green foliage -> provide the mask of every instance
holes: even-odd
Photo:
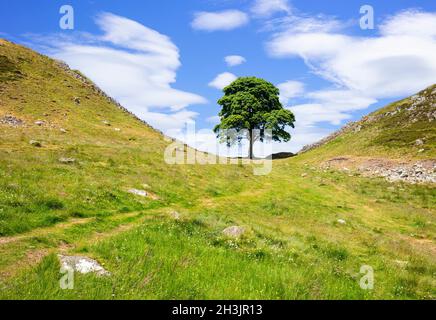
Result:
[[[224,88],[224,95],[217,103],[223,107],[219,115],[221,118],[221,123],[214,128],[215,132],[230,145],[245,138],[250,141],[250,157],[252,157],[252,144],[258,140],[263,141],[267,129],[272,130],[272,139],[275,141],[289,141],[291,137],[289,133],[285,130],[287,126],[294,127],[295,118],[291,111],[284,109],[279,100],[279,89],[272,84],[262,79],[254,77],[243,77],[236,80],[228,86]],[[253,130],[259,130],[259,134],[253,134]],[[234,130],[235,134],[229,134],[229,130]]]

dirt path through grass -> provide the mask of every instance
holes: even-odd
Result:
[[[41,262],[44,257],[52,253],[70,253],[81,246],[100,241],[107,238],[132,229],[137,226],[146,219],[155,218],[154,211],[148,212],[133,212],[124,214],[120,214],[99,220],[94,217],[90,218],[75,219],[46,228],[40,228],[24,234],[0,239],[0,254],[2,258],[0,265],[0,279],[4,280],[11,277],[15,276],[20,272],[33,266]]]
[[[54,231],[58,231],[62,229],[66,229],[73,226],[88,223],[94,219],[93,217],[91,218],[80,218],[72,219],[69,221],[45,228],[38,228],[28,232],[14,236],[4,237],[0,238],[0,246],[14,242],[27,239],[33,237],[49,234]]]

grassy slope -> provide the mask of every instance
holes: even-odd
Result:
[[[198,165],[170,166],[163,162],[163,151],[167,143],[160,134],[119,109],[64,72],[50,59],[9,43],[3,43],[0,47],[1,64],[13,72],[6,74],[2,71],[0,89],[0,115],[11,114],[26,121],[27,126],[16,128],[0,125],[0,232],[4,237],[0,238],[0,298],[98,298],[103,299],[142,298],[435,298],[435,188],[399,184],[391,185],[380,179],[367,179],[330,171],[320,171],[305,164],[313,152],[291,159],[274,161],[273,173],[264,177],[253,176],[250,166],[229,165],[225,166]],[[74,291],[59,289],[59,266],[55,255],[59,251],[91,256],[104,263],[113,274],[110,278],[76,275]],[[359,269],[365,263],[375,268],[376,285],[373,291],[359,289]],[[161,200],[145,200],[128,194],[125,189],[133,187],[141,188],[145,182]],[[221,230],[232,224],[244,225],[248,231],[240,240],[228,240],[221,235]],[[75,157],[78,163],[71,165],[59,164],[58,157]],[[176,208],[183,218],[175,222],[168,214]],[[43,148],[36,148],[29,145],[29,139],[42,140]],[[39,127],[33,124],[39,118],[51,125]],[[347,220],[347,225],[337,224],[339,218]],[[112,127],[105,126],[101,120],[110,120]],[[74,103],[74,97],[81,97],[80,106]],[[60,132],[59,127],[68,129],[67,135]]]
[[[187,166],[167,166],[163,160],[164,149],[168,144],[162,135],[113,105],[105,98],[93,92],[89,87],[67,74],[52,60],[15,45],[5,44],[0,47],[0,55],[7,58],[23,75],[15,80],[1,83],[0,116],[12,115],[25,121],[26,126],[15,128],[0,125],[0,139],[1,189],[0,200],[4,208],[1,212],[0,235],[8,235],[61,221],[70,217],[109,214],[113,212],[128,211],[177,203],[188,205],[197,197],[212,194],[229,194],[241,188],[237,181],[249,171],[232,167],[222,171],[219,166],[209,167],[199,166],[194,169]],[[134,199],[125,191],[131,188],[142,188],[142,184],[153,186],[153,192],[158,193],[162,200],[155,202],[145,202]],[[67,165],[59,163],[59,157],[71,157],[77,160],[77,164]],[[40,140],[43,148],[35,148],[29,144],[29,140]],[[38,119],[47,123],[41,127],[34,124]],[[78,106],[74,101],[75,96],[82,100]],[[229,180],[236,182],[230,186],[225,182]],[[102,121],[109,121],[112,126],[106,126]],[[68,134],[61,133],[60,128],[66,129]],[[122,129],[118,133],[115,128]]]
[[[365,117],[360,121],[354,124],[354,126],[360,126],[360,131],[346,130],[336,138],[321,146],[312,150],[307,156],[308,160],[316,161],[328,159],[340,155],[380,157],[394,159],[411,160],[436,158],[436,129],[435,120],[429,121],[430,114],[436,112],[436,85],[433,85],[418,93],[417,96],[426,98],[423,103],[418,103],[415,108],[411,108],[415,101],[411,96],[380,109]],[[416,139],[422,139],[426,143],[423,145],[416,145]]]

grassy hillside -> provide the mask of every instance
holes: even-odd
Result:
[[[200,196],[219,194],[230,194],[240,189],[239,178],[247,174],[248,170],[232,167],[220,171],[220,166],[203,167],[169,166],[163,162],[164,148],[169,144],[162,135],[120,108],[98,92],[93,85],[77,79],[75,72],[66,72],[62,64],[19,46],[3,41],[0,46],[1,72],[0,94],[0,119],[11,117],[18,119],[23,123],[17,126],[0,123],[0,137],[1,189],[0,200],[4,207],[0,227],[0,235],[9,235],[62,221],[70,217],[83,217],[133,211],[147,207],[156,207],[176,203],[188,205]],[[131,188],[143,188],[144,183],[153,187],[150,191],[159,195],[160,201],[141,201],[133,198],[126,191]],[[75,158],[75,164],[64,164],[59,162],[59,158]],[[41,142],[41,148],[30,144],[31,140]],[[235,182],[229,187],[228,180]]]
[[[117,106],[78,73],[68,70],[63,65],[20,46],[0,40],[0,299],[61,299],[177,299],[225,298],[270,299],[352,299],[435,298],[436,250],[435,188],[430,185],[391,184],[379,178],[372,179],[319,168],[308,160],[322,158],[321,148],[293,158],[274,161],[272,173],[266,176],[254,176],[250,165],[167,165],[163,160],[163,152],[169,142],[160,134]],[[61,290],[58,253],[93,257],[112,273],[109,277],[75,274],[75,290]],[[375,274],[374,290],[362,290],[359,286],[361,265],[373,266]],[[245,232],[238,240],[223,235],[222,230],[233,225],[245,227]],[[145,198],[128,193],[129,188],[145,189],[154,196]],[[59,158],[75,158],[73,163],[60,163]]]
[[[351,123],[341,130],[317,144],[306,147],[303,151],[311,150],[309,157],[318,156],[323,159],[340,155],[366,156],[408,159],[423,159],[436,158],[436,85],[433,85],[415,95],[393,103],[376,111],[357,122]]]

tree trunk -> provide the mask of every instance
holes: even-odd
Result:
[[[253,151],[253,131],[251,128],[249,131],[249,158],[252,160],[254,158]]]

